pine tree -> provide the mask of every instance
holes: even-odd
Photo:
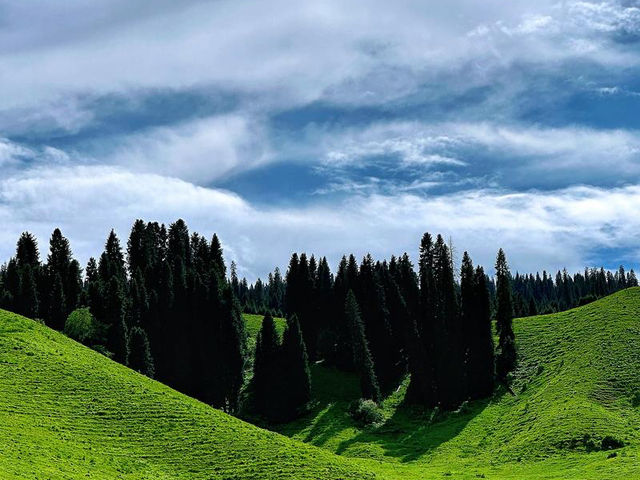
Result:
[[[457,300],[450,250],[442,236],[438,235],[434,247],[434,282],[436,295],[434,305],[434,335],[436,362],[436,383],[438,402],[446,409],[456,408],[464,398],[464,351],[461,340],[461,333],[459,308]]]
[[[39,313],[39,298],[36,277],[33,270],[37,271],[28,263],[24,263],[24,266],[20,268],[20,289],[18,305],[19,307],[19,312],[30,318],[37,318]]]
[[[129,367],[151,378],[154,376],[154,366],[149,341],[146,332],[138,326],[134,326],[131,330],[129,337],[128,350],[129,348]]]
[[[495,363],[494,344],[492,330],[490,298],[485,273],[482,267],[478,266],[475,271],[473,284],[474,312],[470,335],[471,339],[468,358],[468,375],[469,395],[471,399],[485,398],[491,395],[494,389]]]
[[[436,297],[434,265],[434,247],[432,238],[429,233],[425,233],[421,239],[419,263],[419,292],[415,322],[420,345],[414,345],[412,349],[415,359],[409,364],[412,371],[411,381],[407,393],[408,400],[430,407],[437,405],[437,395],[435,349],[435,301]]]
[[[56,273],[49,298],[48,323],[51,328],[61,331],[64,329],[65,321],[67,317],[64,290],[62,279],[60,273]]]
[[[128,360],[128,330],[124,320],[125,312],[125,298],[121,283],[116,276],[113,276],[107,286],[104,317],[103,321],[107,330],[107,348],[114,354],[114,360],[126,365]]]
[[[474,380],[471,376],[472,364],[474,362],[473,355],[475,335],[475,325],[478,320],[477,298],[476,297],[477,291],[475,283],[475,274],[473,264],[468,252],[465,251],[463,255],[460,277],[460,307],[462,319],[461,344],[464,357],[464,369],[466,389],[466,395],[474,396],[474,385],[472,385]]]
[[[284,406],[282,420],[287,420],[296,417],[311,399],[311,380],[306,349],[300,325],[295,314],[288,318],[282,341],[281,373],[284,384],[281,391],[284,395],[283,402]]]
[[[512,325],[513,315],[513,307],[511,281],[511,277],[504,251],[500,249],[497,256],[496,269],[497,287],[496,294],[497,298],[496,325],[499,336],[498,348],[496,362],[496,372],[497,376],[501,381],[506,382],[508,374],[515,368],[517,358],[516,357],[515,336]]]
[[[376,376],[380,386],[384,389],[389,389],[398,378],[400,374],[397,368],[401,363],[399,348],[399,342],[397,342],[390,324],[389,314],[383,288],[378,273],[375,269],[371,255],[366,255],[361,263],[355,293],[359,305],[369,347],[375,367]]]
[[[273,417],[276,404],[274,400],[278,389],[279,375],[280,345],[273,318],[271,314],[267,313],[262,321],[261,329],[257,337],[253,373],[252,386],[254,397],[254,406],[257,412],[267,416]]]
[[[21,234],[17,243],[16,254],[16,262],[19,269],[28,265],[33,269],[36,269],[40,264],[39,250],[36,238],[30,232],[25,232]]]
[[[239,404],[239,396],[243,381],[243,374],[246,361],[246,338],[245,323],[242,317],[238,301],[234,296],[232,289],[228,287],[223,290],[223,305],[221,314],[220,337],[221,342],[220,353],[224,363],[222,374],[222,388],[224,399],[223,409],[231,413],[237,412]]]
[[[360,314],[360,310],[355,296],[352,290],[349,290],[346,297],[344,310],[345,312],[345,317],[351,336],[351,343],[353,354],[353,363],[360,377],[360,382],[362,397],[368,399],[379,402],[381,398],[380,391],[375,373],[372,357],[370,352],[365,334],[364,327]]]

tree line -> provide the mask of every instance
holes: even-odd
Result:
[[[385,393],[397,386],[407,373],[411,374],[407,400],[427,406],[454,409],[466,400],[486,397],[493,392],[495,380],[506,381],[516,362],[515,339],[512,326],[513,310],[511,280],[504,252],[500,251],[497,263],[497,311],[499,343],[496,350],[493,341],[491,300],[488,285],[489,281],[482,267],[475,268],[468,254],[464,254],[459,282],[456,281],[450,249],[440,234],[435,239],[427,233],[422,239],[417,272],[407,254],[378,262],[367,254],[359,264],[354,255],[344,256],[334,276],[325,257],[319,258],[293,253],[284,281],[283,308],[288,315],[293,315],[299,320],[309,359],[323,361],[338,368],[358,373],[363,398],[379,401]],[[256,355],[256,368],[260,369],[260,359]],[[275,280],[275,273],[270,279],[270,286]]]
[[[234,262],[227,273],[220,242],[215,233],[210,240],[189,231],[183,219],[168,225],[136,220],[124,248],[114,230],[109,233],[101,256],[89,260],[84,271],[73,257],[69,242],[57,228],[50,238],[47,259],[42,261],[35,236],[25,232],[18,240],[15,256],[0,268],[0,307],[41,320],[130,367],[210,404],[236,414],[243,405],[273,421],[286,421],[302,411],[312,395],[308,362],[319,361],[359,375],[362,397],[377,402],[410,373],[407,401],[427,406],[453,410],[466,400],[491,396],[497,383],[507,384],[517,361],[512,319],[515,315],[569,307],[638,283],[633,271],[587,270],[584,275],[557,274],[555,282],[547,274],[511,276],[504,251],[498,251],[494,279],[487,276],[483,268],[475,265],[465,251],[459,270],[454,267],[451,248],[442,236],[423,235],[416,267],[407,254],[378,261],[367,255],[359,262],[354,255],[344,256],[333,274],[326,258],[293,253],[284,277],[276,267],[267,282],[239,280]],[[254,360],[250,362],[242,305],[246,311],[262,310],[266,313],[257,339]],[[277,334],[272,313],[287,317],[283,338]],[[253,362],[253,376],[246,368]],[[252,378],[245,390],[246,377]]]
[[[132,228],[124,250],[114,230],[109,233],[101,257],[89,259],[83,275],[78,262],[73,258],[69,242],[58,229],[53,232],[46,261],[41,263],[37,240],[29,233],[21,234],[17,244],[16,255],[0,269],[0,306],[32,318],[40,318],[53,329],[64,330],[66,318],[72,321],[82,317],[80,313],[70,316],[78,307],[87,306],[94,320],[85,324],[91,329],[81,335],[84,342],[120,362],[214,406],[233,412],[238,410],[247,359],[246,332],[241,308],[226,277],[226,269],[219,240],[215,234],[209,241],[197,233],[190,234],[185,221],[179,220],[167,227],[154,222],[147,223],[137,219]]]

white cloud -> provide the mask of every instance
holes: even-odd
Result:
[[[155,9],[129,2],[102,2],[89,8],[79,2],[25,4],[4,2],[4,24],[0,37],[1,91],[0,112],[16,111],[33,122],[51,121],[61,128],[72,129],[92,119],[90,112],[72,106],[82,96],[126,92],[134,94],[142,89],[182,89],[201,86],[214,86],[251,95],[251,101],[278,107],[303,104],[325,96],[333,101],[369,103],[405,95],[439,74],[457,72],[465,65],[473,65],[462,78],[450,77],[450,83],[472,86],[495,70],[523,63],[559,62],[566,59],[581,59],[627,67],[638,64],[638,52],[610,42],[600,34],[636,34],[640,29],[638,9],[613,2],[543,1],[497,1],[404,2],[400,4],[378,1],[295,3],[278,0],[274,2],[162,2]]]
[[[587,187],[576,187],[550,192],[513,193],[477,190],[436,197],[403,194],[388,196],[371,194],[353,195],[343,202],[326,205],[312,205],[289,209],[256,207],[230,192],[202,188],[183,181],[149,174],[136,174],[117,168],[91,167],[70,167],[59,169],[37,169],[0,181],[0,220],[6,227],[0,234],[0,253],[4,259],[12,254],[14,241],[22,230],[28,229],[38,234],[43,248],[53,228],[59,226],[70,239],[77,255],[84,261],[91,255],[97,255],[110,228],[114,227],[125,238],[134,219],[139,218],[168,222],[183,217],[192,229],[208,236],[217,231],[224,243],[228,261],[235,259],[248,277],[263,276],[275,266],[285,267],[291,251],[305,251],[328,256],[333,266],[342,254],[352,252],[360,256],[370,252],[379,258],[407,251],[415,257],[420,236],[424,231],[439,232],[452,237],[459,250],[468,249],[475,261],[491,267],[497,247],[506,247],[513,268],[522,271],[544,268],[551,270],[565,266],[577,270],[589,262],[591,249],[606,247],[635,248],[635,234],[640,228],[636,207],[640,201],[640,186],[635,185],[611,190]]]
[[[200,184],[207,184],[228,174],[256,167],[268,161],[270,157],[265,136],[260,130],[260,126],[240,115],[226,115],[196,120],[170,127],[157,127],[125,137],[118,142],[114,151],[99,161],[123,166],[138,171],[176,177]]]
[[[509,174],[529,179],[534,184],[543,174],[568,185],[578,182],[598,182],[615,179],[619,182],[627,178],[637,178],[640,174],[640,131],[617,129],[608,130],[569,126],[558,128],[484,122],[460,123],[381,122],[362,129],[352,128],[336,133],[330,132],[321,143],[325,149],[325,163],[336,166],[353,165],[365,166],[368,162],[377,162],[376,155],[397,154],[400,158],[399,167],[425,165],[433,169],[453,166],[460,175],[484,175]],[[473,170],[469,167],[482,162],[491,162],[492,166]]]

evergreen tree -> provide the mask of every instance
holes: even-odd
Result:
[[[494,344],[492,331],[490,299],[485,272],[482,267],[478,266],[475,271],[473,285],[474,290],[473,294],[474,312],[469,335],[471,340],[469,345],[468,358],[468,393],[471,399],[485,398],[491,395],[494,389],[495,363]]]
[[[38,289],[36,281],[36,277],[37,267],[33,268],[30,263],[23,263],[24,266],[20,268],[20,286],[18,306],[19,308],[19,312],[28,317],[34,319],[38,317],[39,311],[39,300]]]
[[[496,363],[496,373],[499,379],[504,382],[507,380],[507,375],[515,368],[516,362],[516,357],[515,336],[512,325],[513,315],[513,307],[511,281],[511,277],[504,251],[501,248],[498,253],[496,265],[497,291],[496,327],[499,335],[499,339]]]
[[[419,265],[419,295],[418,310],[416,318],[416,326],[421,345],[412,347],[415,356],[419,356],[409,364],[412,369],[412,376],[407,395],[410,401],[414,401],[430,407],[437,404],[437,395],[435,349],[436,334],[435,327],[435,303],[436,299],[434,262],[434,247],[432,238],[429,233],[425,233],[421,239]]]
[[[282,404],[284,407],[282,420],[287,420],[296,417],[311,399],[311,380],[307,354],[299,322],[294,313],[287,321],[287,325],[283,334],[281,363],[282,367],[281,372],[284,383],[281,390],[284,395]]]
[[[372,357],[370,352],[365,334],[364,327],[360,314],[360,310],[355,296],[352,290],[349,290],[346,297],[344,310],[345,312],[345,319],[348,325],[351,336],[351,343],[353,354],[353,363],[360,377],[360,382],[362,397],[368,399],[379,402],[381,398],[380,391],[375,373]]]
[[[273,318],[268,311],[262,322],[261,329],[257,337],[253,373],[252,386],[254,397],[254,406],[257,412],[270,417],[274,417],[274,410],[277,406],[275,400],[279,385],[280,345]]]
[[[460,278],[460,308],[462,320],[461,345],[464,357],[464,369],[466,388],[466,395],[473,395],[473,379],[470,372],[473,367],[472,362],[473,349],[474,345],[475,324],[478,320],[477,290],[475,283],[475,273],[472,261],[468,253],[465,250],[462,260]]]
[[[125,298],[121,283],[116,276],[113,276],[107,286],[105,302],[105,308],[103,321],[107,330],[107,348],[114,354],[114,360],[126,365],[128,360],[128,330],[124,320],[125,312]]]
[[[49,299],[48,325],[52,328],[61,331],[64,329],[65,321],[67,317],[64,290],[61,274],[57,273],[54,279]]]
[[[434,334],[436,362],[436,385],[438,401],[444,409],[455,409],[464,399],[465,382],[464,377],[464,350],[461,340],[461,334],[460,317],[450,251],[442,236],[438,235],[434,247],[434,281],[435,287],[434,318]]]
[[[224,363],[221,377],[224,400],[223,408],[230,413],[236,412],[239,405],[239,396],[243,381],[243,374],[246,361],[246,334],[245,325],[238,302],[235,297],[231,288],[226,287],[223,292],[223,303],[221,315],[220,336],[220,353]]]
[[[32,268],[32,271],[40,266],[39,250],[36,238],[30,232],[25,232],[21,234],[17,243],[16,254],[16,259],[17,267],[20,269],[28,265]]]
[[[138,326],[134,326],[131,330],[129,337],[129,342],[128,346],[129,354],[129,367],[151,378],[154,376],[154,366],[150,346],[146,332]]]

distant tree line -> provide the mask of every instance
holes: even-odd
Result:
[[[638,280],[633,268],[627,273],[622,265],[615,273],[604,269],[585,268],[584,273],[569,274],[566,269],[557,272],[554,279],[546,272],[526,275],[516,274],[513,281],[515,312],[518,317],[552,313],[569,309],[588,303],[626,288],[638,286]]]

